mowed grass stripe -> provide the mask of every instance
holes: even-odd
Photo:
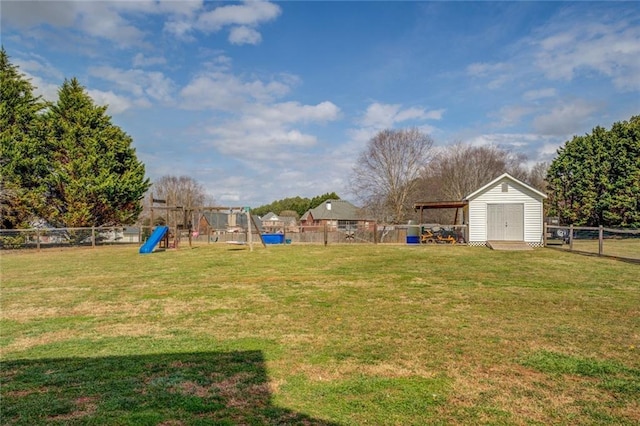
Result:
[[[18,424],[38,422],[121,423],[277,423],[314,422],[318,424],[537,423],[633,424],[640,419],[639,390],[640,268],[636,265],[542,249],[526,252],[496,252],[481,248],[438,246],[333,245],[328,247],[299,245],[260,247],[252,252],[222,245],[206,245],[142,256],[132,247],[2,253],[1,329],[3,422]],[[96,394],[117,395],[113,381],[93,378],[104,363],[124,366],[113,372],[130,382],[126,403]],[[593,377],[567,367],[553,370],[548,361],[613,367]],[[203,366],[200,374],[189,367],[174,367],[183,360]],[[156,366],[157,374],[140,373],[146,363]],[[210,360],[225,360],[214,375]],[[57,369],[60,377],[52,382],[46,372]],[[242,359],[260,359],[243,370]],[[72,381],[73,371],[81,371],[82,380]],[[254,397],[240,397],[249,385]],[[157,383],[170,383],[161,395]],[[65,380],[75,383],[67,391]],[[170,409],[161,409],[160,398]]]

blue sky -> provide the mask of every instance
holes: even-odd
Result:
[[[262,205],[283,197],[312,196],[334,191],[348,199],[353,198],[348,185],[350,170],[369,139],[380,129],[417,127],[430,134],[439,148],[457,142],[499,145],[527,155],[530,163],[552,160],[557,148],[571,137],[640,114],[640,7],[638,2],[353,2],[304,1],[292,2],[112,1],[5,1],[0,2],[2,43],[13,61],[47,100],[55,100],[63,78],[77,77],[97,103],[108,105],[113,121],[133,137],[135,147],[151,180],[167,174],[191,176],[202,184],[218,205]]]

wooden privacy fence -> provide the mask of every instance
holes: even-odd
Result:
[[[640,229],[621,229],[602,227],[585,227],[570,225],[566,226],[550,225],[544,225],[544,246],[580,253],[615,258],[640,263]]]

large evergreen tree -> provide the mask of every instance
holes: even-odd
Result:
[[[550,166],[547,177],[549,192],[550,214],[559,216],[563,223],[579,225],[640,228],[640,116],[636,116],[627,121],[615,123],[610,130],[599,127],[594,128],[591,134],[575,137],[558,150],[558,154]]]
[[[140,201],[150,184],[145,177],[144,165],[136,158],[135,149],[131,147],[132,139],[118,127],[112,124],[104,106],[96,106],[76,78],[64,82],[59,91],[59,99],[45,115],[49,132],[48,136],[52,151],[53,171],[47,179],[52,210],[49,221],[59,226],[75,227],[134,223],[142,208]]]
[[[44,142],[44,123],[40,113],[46,106],[45,102],[33,94],[34,88],[28,79],[20,73],[18,67],[10,63],[9,58],[5,50],[1,47],[0,52],[0,168],[1,183],[0,190],[0,227],[10,229],[28,226],[29,221],[41,216],[45,212],[46,202],[46,188],[43,179],[50,169],[48,150]]]

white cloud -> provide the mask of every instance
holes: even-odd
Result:
[[[202,9],[205,0],[182,0],[178,1],[174,0],[161,0],[156,3],[152,0],[147,0],[147,3],[154,5],[162,12],[177,15],[188,16],[192,16],[198,11]]]
[[[192,36],[191,33],[193,29],[193,22],[190,20],[181,17],[179,18],[171,18],[166,21],[163,30],[184,41],[195,41],[195,37]]]
[[[550,161],[555,155],[557,149],[564,141],[568,139],[568,135],[542,135],[534,133],[493,133],[476,135],[468,139],[469,144],[476,146],[497,146],[505,149],[509,149],[520,154],[526,155],[530,163],[535,163],[541,161]]]
[[[7,1],[2,3],[2,23],[3,27],[9,26],[25,29],[31,28],[45,22],[56,27],[71,27],[74,23],[76,19],[77,13],[75,2],[70,3],[64,7],[60,7],[59,3],[47,1]]]
[[[523,99],[527,101],[533,101],[545,98],[556,97],[557,93],[555,88],[543,88],[541,89],[535,89],[527,91],[523,94]]]
[[[19,72],[23,74],[30,82],[34,88],[34,94],[38,96],[42,96],[45,100],[54,101],[58,99],[58,90],[64,79],[64,74],[45,59],[38,55],[30,54],[26,57],[22,58],[12,58],[12,62],[19,67]]]
[[[624,18],[609,23],[607,17],[602,17],[599,22],[584,22],[580,20],[571,23],[563,22],[554,22],[540,31],[544,36],[532,43],[538,49],[535,55],[535,65],[544,72],[547,77],[553,80],[572,80],[577,75],[587,75],[594,72],[611,78],[617,89],[627,91],[640,91],[640,27],[631,19]]]
[[[138,98],[150,99],[167,103],[172,102],[172,94],[174,91],[174,83],[161,72],[150,72],[138,69],[123,70],[108,66],[89,67],[89,74],[112,83],[121,90],[125,91]]]
[[[329,101],[325,101],[315,105],[302,105],[298,102],[291,102],[279,103],[267,106],[261,105],[250,106],[247,110],[254,118],[266,123],[294,123],[301,122],[305,123],[312,122],[326,122],[335,120],[338,118],[340,110],[336,105]]]
[[[180,16],[169,19],[165,25],[164,30],[182,39],[188,40],[192,38],[190,34],[196,30],[206,34],[219,32],[226,27],[231,27],[229,35],[229,42],[236,45],[249,44],[255,45],[261,43],[262,37],[256,28],[262,24],[274,20],[281,14],[281,8],[276,4],[261,0],[255,1],[246,1],[241,4],[219,6],[209,10],[201,10],[198,16]]]
[[[195,77],[181,90],[180,94],[183,101],[181,106],[185,109],[211,109],[223,111],[233,111],[238,110],[249,102],[267,103],[281,97],[290,92],[292,84],[297,80],[288,75],[280,75],[267,82],[257,79],[245,80],[224,70],[205,72]]]
[[[255,45],[260,43],[262,39],[261,34],[254,29],[246,26],[241,26],[237,27],[233,27],[230,32],[229,38],[230,43],[238,45],[246,44],[250,44]]]
[[[269,105],[261,104],[254,104],[243,110],[239,117],[222,123],[218,123],[206,129],[211,138],[208,143],[214,146],[221,153],[245,160],[263,160],[284,161],[293,159],[297,154],[299,149],[314,146],[317,142],[317,137],[307,133],[297,127],[306,123],[322,123],[335,120],[339,117],[339,108],[331,102],[326,101],[315,105],[303,105],[296,102],[289,102]]]
[[[24,72],[24,74],[30,81],[34,88],[34,94],[42,97],[46,100],[50,101],[54,101],[58,99],[58,92],[60,85],[54,83],[49,82],[38,76],[34,75]],[[60,80],[60,84],[63,82]]]
[[[131,64],[135,67],[143,67],[157,65],[162,65],[166,64],[166,59],[161,56],[146,56],[141,53],[137,53],[134,57]]]
[[[584,128],[585,124],[594,112],[598,109],[597,106],[584,100],[577,100],[571,103],[564,103],[557,106],[547,113],[536,117],[533,121],[533,129],[543,135],[562,135],[575,134]]]
[[[230,5],[220,6],[210,11],[202,13],[199,17],[196,26],[199,29],[205,32],[217,32],[225,26],[234,25],[251,26],[255,26],[261,23],[270,21],[280,16],[281,10],[278,5],[264,1],[247,1],[240,5]]]
[[[513,76],[510,72],[512,65],[502,62],[497,63],[473,63],[467,66],[467,74],[474,78],[490,79],[486,87],[493,90],[500,88],[509,81],[513,79]]]
[[[133,24],[122,16],[114,5],[119,3],[95,2],[78,2],[77,26],[91,36],[105,39],[115,41],[125,46],[143,44],[144,33]]]
[[[440,120],[444,112],[444,109],[426,111],[422,108],[413,107],[405,109],[399,104],[383,104],[378,102],[369,105],[360,123],[365,127],[370,127],[376,129],[392,128],[397,123],[413,120]]]
[[[62,3],[53,1],[10,1],[2,3],[2,26],[16,28],[23,30],[50,26],[58,29],[67,28],[69,38],[77,30],[90,37],[112,41],[119,47],[150,46],[147,33],[138,25],[136,18],[144,14],[164,16],[165,21],[164,28],[166,32],[184,40],[194,40],[190,33],[197,31],[208,33],[217,32],[228,26],[232,27],[229,38],[233,44],[258,44],[262,38],[256,28],[263,23],[276,19],[281,13],[280,6],[266,1],[247,1],[238,5],[224,5],[209,9],[203,1],[170,1],[137,0],[108,2],[98,1],[67,1]],[[28,34],[33,37],[44,37],[43,33],[31,30]]]
[[[512,105],[507,105],[499,109],[498,113],[491,113],[488,115],[495,117],[498,121],[492,125],[499,128],[514,126],[520,124],[522,120],[522,118],[535,112],[537,110],[528,106]]]
[[[119,114],[129,109],[134,106],[134,102],[126,97],[118,95],[111,91],[103,91],[92,89],[87,91],[89,95],[97,105],[108,106],[107,112],[110,114],[115,115]]]
[[[474,77],[483,77],[490,76],[506,71],[509,66],[505,63],[473,63],[467,66],[467,73]]]

